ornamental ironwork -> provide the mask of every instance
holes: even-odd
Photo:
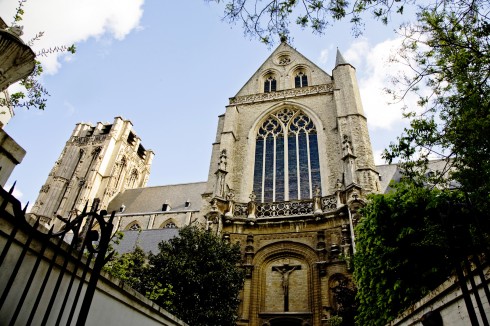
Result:
[[[82,213],[72,220],[58,216],[63,225],[59,231],[54,231],[54,226],[47,230],[39,225],[43,222],[40,218],[34,221],[26,216],[26,208],[22,209],[20,202],[12,195],[13,187],[8,193],[0,186],[0,217],[3,226],[10,225],[10,231],[3,229],[5,240],[0,257],[0,266],[5,283],[0,297],[0,309],[14,298],[16,302],[9,313],[3,315],[5,325],[13,325],[21,319],[28,325],[33,323],[59,325],[62,320],[66,320],[67,325],[74,323],[78,326],[85,325],[101,270],[113,254],[109,251],[109,245],[113,228],[114,211],[109,217],[104,209],[98,213],[96,206],[88,213],[86,205]],[[30,268],[28,277],[19,271],[23,264],[32,264],[26,259],[33,255],[35,262]],[[26,237],[19,238],[16,234],[22,232]],[[33,282],[42,279],[40,287]],[[35,251],[34,243],[40,244]],[[48,267],[42,269],[41,262]],[[19,293],[19,296],[13,295],[14,291]],[[97,231],[92,227],[98,224]]]
[[[255,203],[256,205],[255,217],[260,219],[261,218],[288,217],[303,216],[313,215],[317,213],[313,211],[314,203],[314,199],[306,199],[308,200],[289,201],[262,203]],[[322,213],[327,213],[337,209],[337,199],[336,195],[331,195],[329,196],[321,197]],[[241,203],[234,203],[233,217],[238,218],[246,218],[250,216],[248,210],[249,204]]]

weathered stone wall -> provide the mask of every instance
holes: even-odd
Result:
[[[16,165],[20,163],[23,159],[26,153],[24,149],[19,145],[0,127],[0,168],[1,166],[0,175],[0,186],[4,186],[11,174]]]

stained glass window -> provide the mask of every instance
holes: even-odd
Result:
[[[254,169],[253,189],[259,202],[268,202],[312,198],[315,186],[321,187],[320,169],[316,128],[310,118],[301,111],[293,108],[285,108],[270,115],[263,123],[257,132]]]

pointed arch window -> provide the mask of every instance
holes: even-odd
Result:
[[[266,93],[276,91],[277,87],[276,88],[277,83],[275,77],[271,75],[269,75],[264,82],[264,92]]]
[[[177,228],[176,224],[172,221],[171,221],[167,223],[166,223],[163,228]]]
[[[140,231],[142,229],[140,225],[135,221],[133,221],[133,222],[129,224],[126,228],[126,230],[133,231]]]
[[[302,71],[301,71],[297,73],[295,77],[295,88],[307,87],[308,85],[308,79],[306,74]]]
[[[133,169],[130,176],[128,184],[129,189],[130,188],[134,188],[136,184],[136,182],[138,178],[138,171],[135,169]]]
[[[253,189],[260,202],[268,202],[312,198],[315,186],[321,187],[317,134],[315,126],[309,117],[301,111],[293,108],[286,108],[271,114],[264,122],[259,129],[256,138]]]

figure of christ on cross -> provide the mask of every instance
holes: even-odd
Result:
[[[282,278],[282,283],[284,298],[284,310],[285,312],[289,311],[289,277],[292,272],[296,270],[301,270],[301,266],[299,265],[293,265],[285,264],[281,266],[273,266],[271,271],[275,271],[280,273]]]

